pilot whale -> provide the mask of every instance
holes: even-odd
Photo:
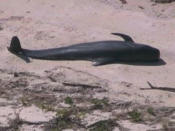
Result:
[[[30,59],[27,58],[41,59],[50,60],[87,60],[92,61],[95,63],[92,65],[97,66],[111,63],[124,62],[151,62],[158,61],[160,58],[160,51],[157,49],[148,45],[143,44],[135,43],[131,37],[127,35],[119,33],[111,33],[111,34],[119,36],[124,39],[122,40],[124,41],[114,40],[99,41],[76,44],[70,46],[66,46],[64,47],[47,49],[35,50],[23,49],[17,36],[12,37],[10,47],[8,47],[8,50],[12,53],[22,58],[26,61]]]

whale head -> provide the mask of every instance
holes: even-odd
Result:
[[[146,45],[143,45],[143,46],[136,48],[136,52],[134,53],[136,53],[135,57],[140,59],[140,58],[147,61],[156,61],[160,60],[160,51],[156,48]]]

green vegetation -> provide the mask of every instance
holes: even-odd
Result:
[[[66,104],[72,105],[73,103],[73,101],[71,97],[67,97],[64,99]]]
[[[128,113],[128,114],[134,122],[138,122],[142,121],[141,114],[141,113],[136,110],[134,110]]]
[[[156,115],[153,108],[151,107],[150,106],[147,110],[148,113],[154,116],[156,116]]]
[[[100,99],[94,98],[96,99],[92,99],[91,102],[92,103],[94,104],[94,108],[97,109],[102,109],[108,106],[109,104],[109,100],[106,98]]]
[[[70,128],[74,127],[75,125],[73,124],[71,119],[70,116],[72,113],[70,109],[60,109],[56,110],[57,114],[56,113],[56,118],[49,123],[45,128],[46,131],[48,130],[53,131],[62,131],[63,129]]]
[[[23,97],[20,98],[20,100],[23,106],[28,106],[29,104],[28,99],[27,98],[23,96]]]
[[[67,108],[63,109],[59,109],[55,112],[57,112],[56,116],[62,119],[68,118],[71,114],[72,113],[70,109],[65,109]]]
[[[54,111],[54,107],[51,106],[51,105],[40,103],[35,103],[35,105],[42,109],[46,111]]]

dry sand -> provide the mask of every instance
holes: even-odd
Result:
[[[156,4],[147,0],[127,0],[127,4],[122,4],[120,0],[69,0],[65,1],[61,0],[20,0],[16,1],[12,0],[2,0],[0,4],[0,49],[1,53],[0,58],[0,69],[13,72],[33,72],[42,76],[45,70],[51,70],[57,67],[69,67],[72,69],[88,73],[97,77],[108,84],[108,96],[110,100],[120,100],[136,102],[142,105],[147,104],[151,104],[155,106],[166,107],[175,107],[175,96],[174,92],[163,91],[159,90],[140,90],[140,88],[150,88],[147,83],[147,80],[156,86],[167,87],[171,87],[175,89],[175,84],[174,80],[175,72],[175,50],[175,3],[161,4]],[[167,64],[159,66],[147,65],[136,65],[116,64],[94,67],[91,62],[83,61],[53,61],[33,60],[28,64],[19,58],[9,53],[6,47],[9,46],[11,37],[17,35],[21,41],[22,47],[30,49],[52,48],[75,44],[82,42],[86,42],[102,40],[118,40],[121,38],[109,34],[112,32],[118,32],[130,35],[136,42],[150,45],[160,49],[161,57]],[[70,78],[77,77],[76,73],[68,73]],[[4,75],[1,75],[1,79],[4,80]],[[89,77],[89,79],[94,79],[94,77]],[[20,130],[25,129],[23,126]]]

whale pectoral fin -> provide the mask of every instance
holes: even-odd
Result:
[[[98,66],[107,64],[112,63],[117,60],[113,58],[97,58],[99,59],[95,59],[93,63],[93,66]]]
[[[29,57],[28,57],[25,55],[17,55],[27,63],[30,63],[30,61]]]
[[[116,35],[122,37],[125,41],[134,43],[134,40],[129,36],[124,34],[118,33],[112,33],[110,34]]]

